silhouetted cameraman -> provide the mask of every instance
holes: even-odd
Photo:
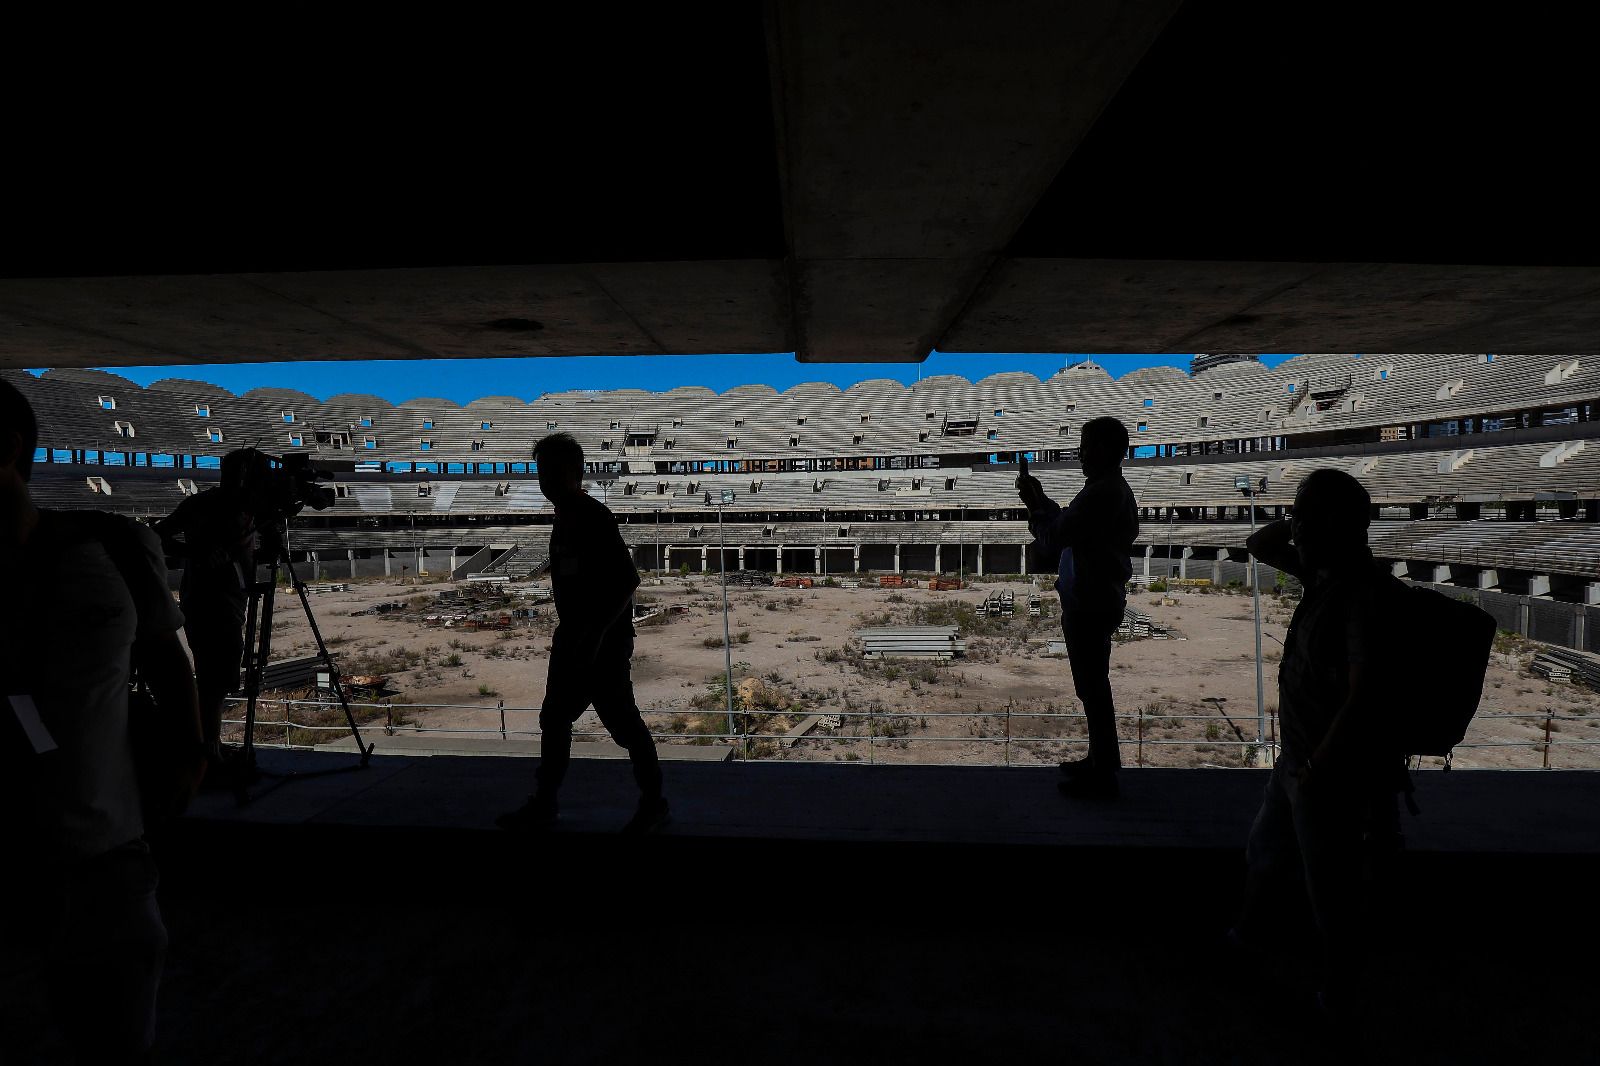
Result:
[[[252,449],[237,449],[222,457],[220,484],[183,500],[171,514],[154,525],[167,555],[184,560],[180,594],[185,621],[184,628],[193,660],[201,710],[203,735],[214,767],[221,765],[220,737],[224,703],[229,694],[239,689],[249,588],[255,574],[254,555],[258,454]]]

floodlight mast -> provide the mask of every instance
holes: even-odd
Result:
[[[731,677],[731,645],[729,629],[729,608],[726,577],[726,549],[723,528],[723,510],[736,499],[736,494],[728,490],[721,490],[719,501],[716,505],[719,531],[719,567],[721,574],[725,663],[725,684],[727,728],[730,739],[734,732],[733,691]],[[706,501],[710,502],[709,490],[706,494]]]

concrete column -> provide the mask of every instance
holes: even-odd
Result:
[[[935,543],[934,573],[937,575],[942,573],[942,544]]]
[[[1528,595],[1532,597],[1550,597],[1550,577],[1546,574],[1531,574],[1529,580],[1529,588]]]
[[[384,577],[392,577],[392,551],[388,549],[382,549],[384,566]]]
[[[349,576],[353,579],[356,575],[356,556],[355,549],[347,549],[347,558],[349,570]]]
[[[1143,575],[1148,585],[1151,574],[1151,561],[1153,553],[1153,545],[1147,545],[1144,551],[1143,566]]]
[[[901,562],[901,543],[897,541],[894,547],[894,573],[899,575],[902,571]]]
[[[741,545],[737,549],[737,561],[738,569],[743,570],[745,567],[745,547]]]
[[[777,548],[776,570],[776,574],[781,576],[784,572],[783,558],[784,556],[784,545],[779,544]]]
[[[1529,632],[1529,622],[1530,608],[1528,602],[1521,602],[1518,606],[1518,627],[1517,631],[1519,635],[1526,637]]]
[[[1391,572],[1394,577],[1404,579],[1408,574],[1408,564],[1402,560],[1396,560],[1391,565]]]
[[[450,553],[449,572],[453,574],[458,564],[457,551],[456,547],[452,547]]]
[[[984,576],[984,544],[980,541],[977,546],[976,559],[977,576],[981,577]]]
[[[701,567],[703,573],[709,571],[708,557],[709,549],[707,545],[702,545],[701,550]]]
[[[1585,587],[1585,594],[1584,603],[1588,605],[1600,605],[1600,582],[1588,582]]]
[[[1451,571],[1449,565],[1443,565],[1437,564],[1432,567],[1432,579],[1433,583],[1446,584],[1450,583],[1451,577]]]
[[[1222,558],[1220,552],[1212,564],[1212,576],[1211,578],[1213,586],[1221,587],[1223,583]]]
[[[1481,590],[1492,590],[1499,586],[1498,570],[1492,569],[1479,570],[1477,577],[1477,588]]]
[[[1020,550],[1020,574],[1024,577],[1028,576],[1027,553],[1027,545],[1023,544]]]
[[[670,560],[672,550],[670,546],[664,546],[661,551],[661,556],[663,572],[670,572],[672,568]]]
[[[1188,560],[1194,555],[1194,549],[1190,546],[1184,546],[1181,551],[1179,559],[1179,570],[1178,577],[1185,580],[1188,576],[1187,572],[1188,564]]]
[[[814,574],[820,575],[822,572],[822,555],[823,547],[819,545],[814,548]]]
[[[853,546],[852,573],[860,573],[861,549],[862,545],[858,543]]]
[[[1585,642],[1586,611],[1580,608],[1573,611],[1570,646],[1575,649],[1583,650]]]
[[[318,583],[321,579],[321,570],[320,553],[316,551],[309,552],[312,574],[311,580]]]

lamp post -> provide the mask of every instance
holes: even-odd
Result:
[[[719,532],[719,567],[721,574],[725,662],[725,683],[727,727],[730,738],[734,731],[733,696],[731,677],[731,643],[729,631],[729,609],[726,576],[726,558],[723,525],[723,510],[736,499],[736,494],[729,490],[721,490],[720,499],[716,506]],[[705,494],[706,503],[711,501],[711,495],[709,491]]]
[[[1250,575],[1253,604],[1256,684],[1256,698],[1258,717],[1257,749],[1262,751],[1265,740],[1264,684],[1263,669],[1261,614],[1259,580],[1259,564],[1253,553],[1249,553]],[[1235,487],[1247,497],[1252,537],[1256,531],[1255,514],[1255,492],[1266,487],[1266,478],[1260,478],[1258,484],[1246,476],[1235,476]]]

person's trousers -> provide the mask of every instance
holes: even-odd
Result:
[[[1089,740],[1089,755],[1098,771],[1115,772],[1121,768],[1121,764],[1113,698],[1109,677],[1112,637],[1122,616],[1119,608],[1116,621],[1107,622],[1092,618],[1064,617],[1063,630],[1075,689],[1087,719]]]
[[[1239,925],[1246,936],[1260,937],[1264,914],[1276,889],[1296,877],[1302,880],[1320,938],[1326,984],[1341,990],[1349,990],[1356,979],[1370,933],[1364,896],[1369,864],[1366,836],[1377,809],[1393,810],[1394,794],[1363,780],[1318,780],[1314,773],[1305,783],[1297,776],[1298,762],[1280,758],[1270,776],[1246,846],[1248,877],[1245,913]]]
[[[539,719],[541,730],[541,756],[537,774],[538,795],[554,799],[565,778],[571,760],[572,726],[591,705],[613,740],[629,752],[633,773],[643,799],[652,800],[662,796],[662,776],[655,745],[635,700],[630,671],[630,657],[604,656],[588,671],[574,669],[569,658],[553,652],[547,680],[547,688]]]
[[[72,1048],[78,1063],[131,1063],[144,1061],[154,1041],[157,996],[168,940],[156,899],[158,876],[155,863],[144,841],[132,841],[101,855],[60,867],[38,862],[20,873],[31,881],[23,889],[25,904],[6,921],[23,924],[14,947],[18,952],[6,965],[21,964],[20,977],[32,972],[42,976],[49,1012],[57,1030]],[[0,1060],[5,1058],[9,1040],[0,1038]],[[9,1034],[26,1041],[25,1033]]]
[[[211,744],[219,740],[226,696],[241,689],[241,673],[244,648],[244,619],[225,609],[195,609],[186,604],[185,634],[194,662],[194,669],[204,740]]]

